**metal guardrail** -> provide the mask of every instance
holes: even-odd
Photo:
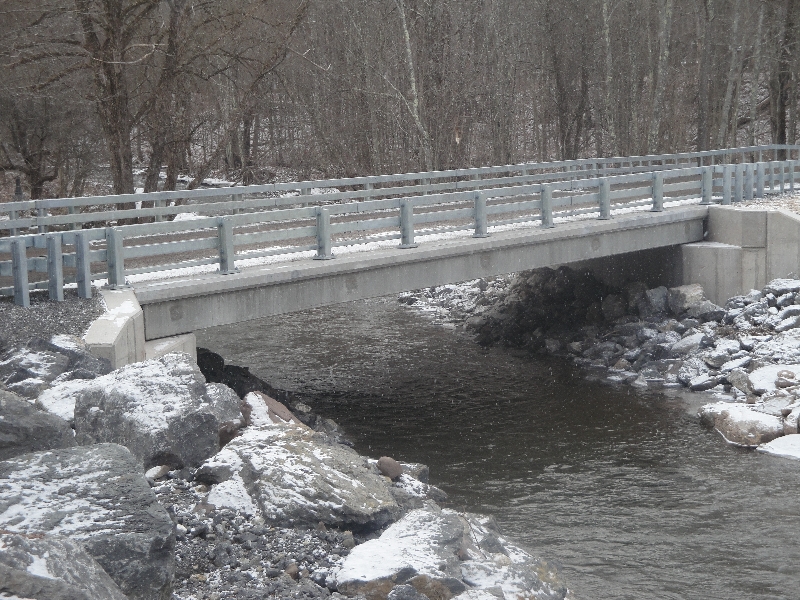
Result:
[[[36,228],[39,233],[47,233],[49,228],[58,227],[78,229],[87,224],[151,218],[158,222],[182,213],[216,214],[269,209],[311,203],[311,189],[336,190],[323,196],[326,202],[363,201],[390,196],[410,196],[471,189],[485,189],[505,185],[568,180],[702,165],[704,161],[715,163],[745,162],[749,155],[761,162],[764,154],[771,154],[774,159],[781,150],[800,157],[800,145],[766,145],[698,152],[630,157],[616,157],[540,163],[524,163],[515,165],[323,180],[312,180],[275,184],[120,195],[36,200],[0,204],[0,233],[4,231],[13,236],[26,229]],[[129,209],[104,209],[108,206],[133,203],[152,204],[152,207]],[[184,200],[207,200],[211,203],[177,206],[177,202]],[[274,197],[286,193],[298,193],[293,197]],[[354,187],[359,189],[341,192],[341,187]],[[66,214],[52,215],[54,210],[66,210]],[[27,211],[33,215],[23,216]]]
[[[489,236],[489,227],[523,224],[553,227],[556,219],[596,213],[599,219],[610,219],[614,210],[648,207],[653,211],[662,211],[665,203],[700,198],[701,204],[712,204],[715,195],[723,205],[763,196],[768,185],[772,191],[794,190],[798,161],[791,160],[658,170],[650,172],[466,190],[320,206],[288,208],[179,221],[142,224],[13,237],[0,240],[0,253],[11,253],[11,260],[0,261],[0,276],[13,277],[13,287],[0,289],[0,295],[14,295],[15,303],[27,307],[31,290],[47,289],[52,300],[63,300],[64,283],[77,283],[79,297],[91,297],[91,282],[107,278],[110,288],[126,285],[126,276],[216,264],[222,274],[236,272],[236,261],[314,250],[316,260],[333,258],[333,248],[379,241],[399,240],[399,248],[414,248],[416,234],[472,231],[475,237]],[[30,273],[48,273],[47,281],[29,282]],[[176,262],[174,256],[194,253],[202,256]],[[92,264],[103,264],[103,270],[92,272]],[[143,260],[152,264],[130,266]]]

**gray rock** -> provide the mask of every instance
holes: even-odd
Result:
[[[755,392],[747,372],[740,368],[732,369],[727,375],[726,378],[731,385],[732,385],[748,396],[753,396]]]
[[[684,361],[679,370],[677,377],[678,381],[684,385],[689,386],[691,381],[701,375],[704,375],[708,373],[708,368],[702,360],[696,357],[692,356]]]
[[[762,300],[763,296],[762,292],[758,290],[751,290],[748,294],[743,297],[743,301],[745,305],[748,305]]]
[[[325,524],[340,527],[358,527],[377,528],[395,520],[401,511],[389,492],[389,482],[372,470],[361,456],[351,449],[331,442],[326,435],[293,425],[275,425],[247,428],[197,471],[195,478],[202,481],[224,482],[240,476],[244,488],[263,513],[265,519],[282,526]]]
[[[388,456],[384,456],[379,458],[376,464],[378,469],[383,475],[392,479],[398,478],[403,472],[403,466],[396,460]]]
[[[779,308],[784,308],[789,306],[794,303],[794,299],[795,293],[786,293],[776,299],[776,306]]]
[[[677,355],[686,355],[698,350],[705,334],[701,333],[696,333],[689,335],[674,343],[671,347],[672,352]]]
[[[783,332],[792,329],[797,328],[800,324],[800,315],[794,315],[779,321],[775,326],[775,330],[778,332]]]
[[[172,353],[159,358],[129,365],[94,380],[65,382],[45,391],[36,402],[57,414],[68,415],[73,405],[75,428],[81,443],[110,442],[124,445],[139,458],[143,471],[153,466],[168,465],[175,469],[199,466],[207,458],[214,455],[221,446],[220,434],[224,423],[238,411],[238,401],[232,392],[226,392],[217,384],[209,384],[211,393],[200,370],[188,354]]]
[[[711,321],[720,321],[725,315],[725,310],[710,301],[705,300],[688,308],[687,313],[689,316],[700,320],[704,322]]]
[[[602,299],[601,308],[604,318],[608,321],[614,321],[627,313],[627,306],[625,301],[622,296],[615,294],[609,294]]]
[[[31,598],[37,600],[123,600],[127,598],[109,576],[78,542],[61,537],[38,538],[20,535],[3,535],[0,545],[0,597],[3,593],[22,598]]]
[[[698,284],[691,284],[668,289],[668,305],[671,312],[677,316],[687,311],[689,308],[698,304],[704,300],[704,294],[702,286]]]
[[[661,286],[656,288],[646,290],[643,298],[639,305],[639,311],[641,316],[652,316],[666,313],[668,309],[668,291],[666,287]]]
[[[693,378],[689,382],[689,388],[693,391],[705,391],[714,388],[720,383],[721,379],[719,376],[713,376],[707,373],[701,374]]]
[[[419,593],[412,585],[404,584],[394,587],[388,595],[386,600],[429,600],[428,596]]]
[[[788,293],[795,293],[800,291],[800,280],[794,279],[774,279],[767,284],[763,291],[764,295],[772,293],[776,298]]]
[[[168,600],[171,596],[175,565],[173,524],[165,509],[160,505],[140,471],[140,462],[125,448],[115,444],[100,444],[94,446],[60,449],[23,455],[0,463],[0,529],[27,535],[61,535],[81,542],[84,547],[129,598],[136,600]]]
[[[771,415],[755,411],[745,404],[720,402],[706,405],[700,409],[699,415],[701,422],[708,427],[712,427],[719,431],[729,443],[742,446],[753,447],[770,441],[783,435],[783,425],[781,419]]]
[[[10,392],[0,390],[0,461],[26,453],[54,448],[62,448],[75,446],[74,434],[67,422],[60,418],[36,408],[29,402]]]

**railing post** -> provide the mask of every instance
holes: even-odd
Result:
[[[795,182],[795,160],[788,160],[789,175],[789,179],[788,183],[790,192],[794,192]]]
[[[779,192],[784,194],[785,190],[786,179],[785,175],[786,161],[781,161],[778,163],[779,167]]]
[[[769,185],[770,192],[775,192],[777,185],[777,179],[776,172],[777,164],[775,160],[768,163],[768,167],[769,171],[768,175]]]
[[[47,236],[47,255],[48,277],[48,287],[49,299],[55,301],[64,301],[64,296],[62,241],[60,233]]]
[[[712,203],[713,181],[713,167],[702,167],[702,197],[701,204],[707,205]]]
[[[758,162],[756,166],[756,198],[763,198],[765,189],[765,162]]]
[[[9,220],[13,221],[17,219],[17,212],[13,210],[9,212]],[[12,238],[13,237],[18,235],[18,229],[16,228],[12,228],[9,230],[9,234]]]
[[[81,298],[87,299],[92,297],[91,278],[91,262],[88,232],[80,232],[75,234],[76,268],[76,279],[78,295]]]
[[[300,195],[303,196],[310,196],[311,194],[311,187],[309,186],[301,186],[300,191]],[[308,206],[308,202],[303,202],[300,204],[303,208],[304,207]]]
[[[313,258],[316,260],[326,260],[334,258],[331,251],[330,214],[328,208],[321,207],[317,207],[316,216],[317,248],[317,255]]]
[[[653,173],[653,180],[652,191],[653,203],[652,212],[663,212],[663,171],[657,171]]]
[[[243,194],[233,194],[232,197],[232,201],[235,202],[239,202],[243,200]],[[240,214],[241,210],[241,208],[234,208],[232,211],[233,214]]]
[[[220,217],[217,222],[218,226],[219,256],[219,273],[226,275],[236,273],[234,240],[232,224],[229,218],[225,217]]]
[[[413,205],[413,202],[409,199],[401,199],[400,204],[400,215],[401,237],[401,242],[399,248],[403,249],[414,248],[418,246],[414,241]]]
[[[474,197],[475,223],[475,231],[472,237],[479,238],[483,238],[488,237],[488,225],[486,205],[486,199],[481,192],[475,192]]]
[[[599,220],[607,220],[611,218],[610,203],[610,181],[606,178],[601,178],[599,181]]]
[[[744,175],[744,164],[740,163],[735,165],[734,187],[733,198],[733,202],[737,203],[742,202],[743,198],[743,191],[744,181],[743,183]]]
[[[155,199],[153,204],[154,208],[160,208],[164,206],[163,200],[159,199]],[[163,220],[163,216],[159,214],[157,214],[154,218],[154,222],[162,222]]]
[[[28,278],[28,265],[26,253],[26,240],[23,238],[19,238],[12,241],[11,245],[12,255],[12,269],[14,285],[14,303],[19,306],[26,307],[30,307],[30,302]]]
[[[753,163],[745,163],[745,175],[744,198],[746,200],[752,200],[754,196],[754,168],[755,168]]]
[[[106,252],[108,276],[108,288],[113,290],[125,286],[124,252],[123,235],[122,230],[112,227],[106,228]]]
[[[76,214],[76,209],[74,205],[70,205],[68,208],[68,214],[72,215]],[[80,224],[75,222],[71,222],[73,223],[70,223],[70,229],[73,230],[80,228]]]
[[[722,198],[722,205],[731,205],[731,179],[732,181],[731,164],[724,164],[723,167]]]
[[[552,209],[552,198],[553,190],[551,186],[547,185],[542,185],[541,190],[541,202],[542,206],[541,208],[542,228],[554,228]]]
[[[42,234],[47,232],[47,228],[46,225],[38,223],[39,219],[42,219],[48,216],[47,213],[46,208],[37,206],[36,210],[37,212],[37,221],[38,233]]]

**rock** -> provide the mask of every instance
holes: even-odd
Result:
[[[800,280],[794,279],[774,279],[766,285],[763,291],[764,295],[772,293],[776,298],[788,293],[795,293],[800,291]]]
[[[199,369],[187,353],[171,353],[156,359],[130,364],[107,375],[88,381],[70,381],[53,387],[38,398],[37,403],[57,414],[68,415],[73,405],[76,433],[85,442],[113,442],[126,446],[138,457],[144,469],[167,464],[174,469],[199,466],[207,458],[214,455],[221,448],[220,432],[225,432],[224,423],[239,410],[237,397],[212,383],[208,388]]]
[[[704,300],[704,294],[702,286],[698,284],[691,284],[668,289],[668,305],[671,312],[677,316],[687,311],[689,308],[698,304]]]
[[[705,300],[688,308],[687,313],[690,317],[698,319],[703,322],[712,321],[720,321],[725,315],[725,310],[710,301]]]
[[[404,584],[393,587],[387,596],[387,600],[429,600],[429,596],[419,593],[412,585]]]
[[[393,480],[398,478],[403,472],[402,466],[399,462],[392,458],[387,456],[384,456],[379,458],[376,465],[379,471],[385,476]]]
[[[749,375],[750,382],[755,393],[760,395],[777,389],[776,381],[782,378],[779,374],[784,371],[793,372],[800,372],[800,364],[791,364],[779,363],[758,368],[752,371]],[[795,386],[800,382],[794,382]]]
[[[626,302],[624,300],[621,295],[613,294],[609,294],[603,298],[601,305],[601,310],[606,321],[614,321],[626,314],[627,310]]]
[[[742,368],[736,368],[729,372],[726,377],[729,383],[748,396],[754,395],[755,391],[748,375]]]
[[[497,532],[492,519],[476,515],[462,514],[429,505],[424,508],[412,511],[387,529],[379,538],[368,541],[354,548],[334,574],[338,591],[349,596],[361,593],[369,598],[387,598],[396,586],[407,584],[430,598],[449,598],[467,591],[501,588],[508,598],[516,597],[549,599],[564,598],[568,591],[557,572],[544,562],[515,547]]]
[[[314,526],[321,522],[328,526],[345,527],[376,528],[391,522],[398,516],[399,508],[388,490],[388,482],[369,468],[362,457],[351,449],[331,442],[327,436],[297,427],[277,426],[249,427],[195,472],[195,479],[201,482],[220,484],[239,475],[242,485],[266,519],[279,526],[307,525]]]
[[[638,309],[639,303],[644,297],[647,287],[646,283],[640,282],[633,282],[626,285],[623,291],[627,301],[627,311],[632,312]]]
[[[81,542],[84,547],[129,598],[136,600],[166,600],[171,597],[174,572],[174,546],[173,523],[165,509],[161,506],[142,475],[140,462],[124,447],[114,444],[100,444],[92,446],[52,450],[19,456],[0,463],[0,529],[25,535],[62,535]]]
[[[10,534],[0,535],[0,597],[14,596],[39,600],[123,600],[127,598],[104,570],[86,551],[81,544],[67,538],[59,537],[40,538]]]
[[[75,446],[74,434],[67,422],[60,418],[36,408],[27,401],[10,392],[0,390],[0,460],[5,460],[14,456],[36,451],[54,448],[62,448]]]
[[[758,451],[785,458],[800,460],[800,434],[793,434],[781,437],[764,444],[757,448]]]
[[[689,382],[689,388],[693,391],[704,391],[709,390],[717,386],[720,382],[721,378],[717,376],[713,376],[708,373],[704,373],[692,378]]]
[[[705,334],[701,333],[696,333],[686,336],[672,345],[671,348],[672,353],[680,356],[689,354],[695,351],[699,348]]]
[[[197,347],[197,362],[198,366],[208,382],[220,382],[224,376],[224,360],[222,356],[205,348]]]
[[[708,368],[703,361],[696,357],[691,356],[684,361],[679,370],[677,377],[678,381],[684,385],[689,386],[691,381],[700,375],[708,373]]]
[[[796,316],[791,316],[782,320],[774,327],[777,332],[781,332],[796,328],[800,325],[800,315],[794,315]]]
[[[286,406],[262,392],[256,391],[246,394],[244,401],[251,406],[252,411],[250,418],[253,425],[256,426],[283,425],[290,424],[298,426],[302,428],[307,428]]]
[[[106,361],[93,356],[80,339],[66,335],[56,335],[49,340],[38,338],[31,340],[25,348],[8,352],[0,363],[0,381],[4,382],[9,390],[27,398],[34,398],[53,383],[65,380],[91,378],[99,374],[104,374],[110,372],[110,364]]]
[[[785,435],[795,434],[800,431],[800,407],[794,407],[784,419],[783,430]]]
[[[770,362],[785,363],[800,363],[800,329],[790,329],[790,330],[780,333],[771,338],[767,337],[764,341],[760,341],[755,344],[752,352],[755,357],[764,358]]]
[[[743,304],[747,305],[761,301],[763,297],[762,291],[752,289],[748,294],[743,297]]]
[[[647,317],[661,315],[666,313],[668,309],[668,291],[666,287],[661,286],[656,288],[646,290],[638,303],[638,309],[641,317]]]
[[[756,411],[744,404],[719,402],[714,404],[707,404],[702,407],[699,414],[701,422],[706,426],[715,428],[731,444],[750,447],[769,442],[783,435],[783,428],[781,420],[777,417]]]

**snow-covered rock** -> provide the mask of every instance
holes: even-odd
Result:
[[[783,425],[780,418],[754,410],[747,405],[739,403],[716,402],[718,403],[704,405],[699,412],[701,422],[708,427],[713,427],[731,444],[751,447],[769,442],[783,435]]]
[[[90,379],[110,371],[108,362],[91,355],[83,342],[76,337],[64,335],[56,335],[49,340],[37,338],[31,340],[26,347],[9,351],[0,362],[0,378],[9,390],[27,398],[35,398],[40,392],[56,382],[74,379]]]
[[[412,511],[387,529],[380,537],[355,547],[335,573],[337,588],[346,595],[363,594],[370,598],[386,598],[396,586],[408,584],[429,597],[450,597],[469,591],[483,590],[501,594],[506,598],[563,598],[568,591],[557,573],[545,563],[511,544],[496,531],[492,519],[475,515],[462,514],[430,504],[423,508]]]
[[[141,464],[125,447],[114,444],[101,444],[91,446],[52,450],[19,456],[0,463],[0,530],[32,536],[45,535],[61,535],[80,542],[127,596],[135,600],[167,599],[171,596],[174,573],[174,545],[173,524],[165,509],[161,506],[140,471]]]
[[[292,424],[303,428],[307,428],[284,404],[259,391],[249,392],[243,400],[249,405],[251,410],[250,417],[250,421],[253,426],[262,426]]]
[[[787,293],[795,293],[800,291],[800,280],[794,279],[787,279],[775,279],[769,282],[765,287],[763,291],[766,294],[772,293],[776,298]]]
[[[671,311],[674,315],[679,315],[685,312],[691,307],[699,303],[704,300],[704,292],[702,286],[698,284],[689,284],[668,289],[668,304]]]
[[[332,442],[326,435],[291,425],[248,427],[198,470],[194,479],[219,486],[238,475],[243,482],[236,487],[243,487],[266,519],[278,525],[315,525],[320,522],[339,527],[379,527],[399,517],[400,509],[390,494],[387,481],[379,475],[352,449]]]
[[[14,597],[41,600],[123,600],[127,598],[104,570],[86,551],[81,544],[64,537],[39,538],[12,534],[0,535],[0,598]]]
[[[672,352],[677,355],[686,355],[695,352],[700,346],[705,334],[701,332],[688,335],[675,343],[671,347]]]
[[[10,392],[0,390],[0,460],[4,460],[21,454],[54,448],[70,447],[75,445],[74,433],[65,420],[36,408],[26,400]]]
[[[793,434],[781,437],[762,445],[757,448],[758,451],[781,457],[800,460],[800,434]]]
[[[779,333],[773,337],[760,342],[755,345],[753,351],[754,356],[759,357],[770,362],[789,363],[800,363],[800,329],[795,328],[784,332]]]
[[[64,382],[44,392],[37,400],[38,404],[66,419],[73,410],[76,433],[82,442],[113,442],[126,446],[138,457],[144,469],[159,465],[168,465],[174,468],[197,467],[221,448],[220,434],[227,431],[225,424],[235,420],[237,428],[241,425],[240,399],[231,391],[220,384],[208,384],[189,354],[171,353],[159,358],[131,364],[93,380]]]
[[[793,374],[793,376],[800,376],[800,364],[788,363],[779,363],[769,365],[756,369],[749,373],[749,377],[753,390],[758,394],[762,394],[776,390],[776,384],[782,372],[788,372]]]

